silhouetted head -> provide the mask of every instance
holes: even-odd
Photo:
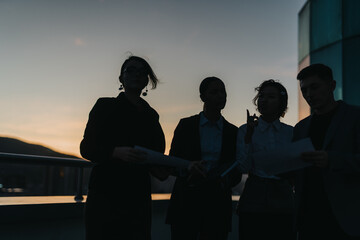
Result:
[[[121,68],[119,79],[123,85],[125,90],[133,90],[140,91],[148,85],[149,81],[151,81],[152,89],[155,89],[159,81],[156,76],[148,62],[142,58],[137,56],[131,56],[125,60]]]
[[[287,109],[288,99],[288,95],[285,87],[280,83],[272,79],[264,81],[259,85],[261,86],[254,88],[257,93],[252,102],[257,106],[257,110],[259,111],[261,115],[266,116],[273,116],[275,115],[278,119],[280,116],[284,116]]]
[[[303,69],[298,73],[297,78],[300,82],[300,86],[302,94],[304,98],[312,109],[316,112],[322,112],[324,109],[331,108],[331,105],[335,102],[333,90],[334,91],[336,86],[336,82],[333,78],[333,74],[331,68],[323,64],[313,64]]]
[[[300,80],[300,81],[310,77],[316,76],[324,81],[330,82],[335,80],[333,78],[333,73],[330,67],[327,66],[323,64],[313,64],[307,67],[306,67],[299,72],[297,76],[297,79]]]
[[[226,93],[225,86],[222,80],[216,77],[206,77],[201,83],[199,88],[201,101],[202,100],[204,102],[204,106],[209,108],[216,109],[220,110],[224,108],[226,104],[226,99],[227,95]]]

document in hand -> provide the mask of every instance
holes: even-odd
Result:
[[[255,168],[261,170],[270,175],[274,175],[300,169],[307,167],[312,165],[305,162],[300,159],[301,153],[315,150],[309,137],[295,142],[288,144],[280,146],[277,149],[257,152],[252,155]]]
[[[135,146],[134,148],[145,152],[146,154],[146,160],[141,163],[145,164],[154,165],[166,166],[182,168],[187,168],[190,162],[190,161],[181,158],[165,155],[161,153],[142,147],[138,146]]]

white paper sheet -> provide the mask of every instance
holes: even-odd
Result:
[[[311,164],[306,162],[302,161],[300,157],[302,152],[315,151],[315,150],[309,137],[295,142],[288,144],[282,146],[277,149],[273,150],[257,152],[252,155],[254,163],[254,167],[265,172],[270,175],[275,175],[281,173],[292,171],[311,166]]]
[[[136,146],[133,148],[143,151],[147,154],[146,158],[144,162],[141,163],[145,164],[154,165],[166,166],[183,168],[187,168],[190,162],[190,161],[181,158],[165,155],[161,153],[142,147],[138,146]]]

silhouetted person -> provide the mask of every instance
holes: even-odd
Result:
[[[349,105],[342,101],[335,101],[333,92],[336,86],[331,69],[323,64],[314,64],[301,70],[297,76],[303,96],[311,108],[312,114],[297,124],[294,129],[294,141],[304,138],[310,137],[316,151],[302,153],[302,160],[312,163],[314,165],[297,172],[295,185],[298,219],[299,235],[301,240],[314,239],[360,239],[360,111],[359,107]]]
[[[80,148],[83,157],[90,160],[96,164],[92,169],[86,206],[86,239],[151,239],[151,206],[150,171],[149,167],[136,164],[144,159],[144,153],[133,148],[136,144],[160,152],[164,152],[165,146],[164,134],[159,123],[159,115],[147,102],[140,97],[141,92],[148,84],[150,80],[154,89],[159,81],[149,64],[142,58],[135,56],[131,56],[122,65],[119,79],[121,84],[120,89],[125,89],[115,98],[100,98],[91,111]]]
[[[292,186],[289,181],[278,176],[269,175],[254,166],[252,154],[263,151],[275,149],[285,144],[291,143],[293,127],[280,122],[280,117],[284,115],[287,108],[288,96],[285,87],[280,83],[273,80],[268,80],[263,82],[260,86],[256,88],[257,94],[253,100],[260,114],[260,118],[255,115],[251,116],[247,110],[247,123],[243,125],[239,128],[237,142],[237,160],[239,164],[239,170],[243,173],[248,173],[248,177],[238,205],[239,223],[239,239],[243,240],[280,239],[288,240],[295,239],[296,235],[293,226],[293,218],[294,202]]]
[[[233,176],[230,174],[220,181],[217,171],[231,165],[235,160],[237,128],[226,120],[221,114],[221,110],[225,107],[227,95],[223,81],[215,77],[208,77],[203,80],[200,85],[200,97],[204,104],[203,111],[199,114],[186,118],[181,119],[175,130],[171,146],[170,155],[177,156],[194,162],[189,166],[188,171],[179,172],[173,190],[167,216],[167,223],[171,224],[171,230],[172,240],[181,240],[210,239],[223,240],[227,239],[228,233],[231,229],[232,208],[231,187],[241,180],[241,175]]]

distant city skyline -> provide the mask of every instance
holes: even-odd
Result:
[[[246,122],[246,109],[255,114],[255,108],[251,102],[255,94],[254,88],[264,80],[272,78],[280,81],[287,88],[289,95],[289,109],[283,121],[291,125],[295,124],[298,118],[297,71],[297,15],[306,0],[289,1],[285,0],[265,1],[267,0],[217,1],[112,1],[108,0],[52,1],[35,0],[31,1],[14,0],[0,2],[0,55],[0,77],[2,85],[0,89],[0,135],[12,137],[46,146],[58,151],[79,156],[79,146],[91,108],[99,97],[116,97],[119,92],[118,78],[121,64],[131,53],[143,57],[148,60],[161,82],[154,91],[150,91],[145,98],[159,113],[162,126],[166,136],[166,146],[168,152],[174,129],[180,119],[200,112],[202,108],[198,90],[201,80],[209,76],[217,76],[225,82],[228,95],[227,105],[223,112],[224,117],[235,125],[239,126]]]

